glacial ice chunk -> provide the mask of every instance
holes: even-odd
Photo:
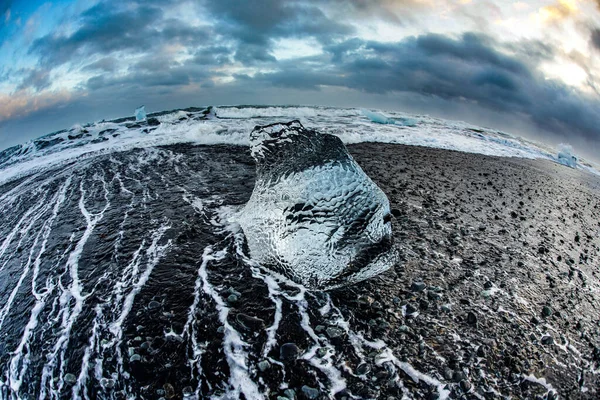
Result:
[[[366,110],[362,109],[364,110],[361,110],[364,115],[373,122],[375,123],[384,124],[395,124],[395,123],[394,119],[387,117],[383,114]]]
[[[369,278],[388,269],[396,261],[396,253],[392,248],[392,238],[390,206],[386,195],[363,171],[350,155],[339,138],[304,128],[299,120],[256,127],[251,134],[251,152],[257,164],[257,176],[254,189],[250,199],[239,215],[239,221],[247,239],[251,257],[261,263],[308,287],[330,289]]]
[[[135,114],[136,121],[142,121],[146,119],[146,113],[145,106],[143,105],[135,109],[134,116]]]
[[[578,159],[573,153],[573,149],[571,145],[561,143],[558,147],[558,151],[557,158],[558,162],[564,165],[568,166],[572,168],[576,168],[577,166]]]

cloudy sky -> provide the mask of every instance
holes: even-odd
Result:
[[[600,62],[600,0],[268,0],[241,0],[183,1],[179,0],[97,1],[92,0],[37,2],[33,0],[0,0],[0,149],[78,123],[131,115],[134,108],[144,103],[148,111],[214,104],[307,104],[368,107],[422,113],[489,126],[553,144],[566,142],[588,158],[600,159]]]

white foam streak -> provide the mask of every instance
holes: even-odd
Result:
[[[223,348],[230,370],[230,377],[229,382],[231,389],[223,398],[239,398],[242,393],[249,400],[258,400],[264,398],[253,379],[250,376],[247,363],[247,352],[245,349],[248,345],[243,340],[240,335],[231,325],[228,321],[229,309],[214,287],[210,284],[208,277],[207,266],[208,262],[203,262],[200,267],[198,273],[202,280],[202,288],[205,293],[212,298],[219,315],[219,319],[224,329]],[[203,256],[203,260],[211,261],[223,258],[226,253],[226,249],[213,254],[212,247],[207,247],[204,251]]]
[[[409,363],[398,360],[389,348],[385,348],[378,358],[376,362],[379,366],[386,362],[389,362],[402,370],[418,384],[421,380],[427,384],[436,388],[439,396],[438,400],[445,400],[449,398],[451,391],[446,389],[444,384],[438,380],[417,370],[411,365]]]
[[[48,239],[52,230],[52,226],[66,197],[66,192],[71,183],[71,179],[67,179],[60,189],[55,197],[55,202],[52,215],[46,222],[41,231],[43,233],[42,240],[42,244],[34,263],[32,277],[32,293],[36,300],[35,304],[30,313],[30,317],[23,334],[20,342],[9,364],[8,372],[11,390],[18,394],[23,381],[23,378],[28,367],[30,358],[29,343],[30,338],[38,324],[38,316],[45,306],[48,295],[53,292],[55,285],[51,280],[47,280],[43,293],[37,292],[36,282],[39,274],[39,270],[41,262],[41,257],[45,252]],[[27,349],[20,370],[19,365],[25,349]]]
[[[87,225],[85,230],[78,242],[75,248],[70,254],[66,264],[71,280],[69,288],[63,288],[59,303],[63,314],[60,336],[54,345],[51,353],[47,355],[48,362],[44,366],[41,379],[39,400],[46,399],[47,382],[49,383],[52,397],[57,397],[64,385],[64,381],[61,378],[57,389],[54,388],[54,370],[59,361],[57,358],[60,354],[60,377],[64,377],[65,359],[65,352],[69,342],[72,328],[75,322],[78,318],[83,308],[84,298],[78,272],[79,260],[83,251],[84,247],[99,221],[103,218],[104,214],[110,205],[108,198],[108,190],[105,182],[102,178],[105,194],[106,203],[104,207],[98,214],[92,214],[85,206],[86,192],[83,179],[80,184],[80,190],[81,194],[79,202],[79,208],[86,221]],[[69,304],[71,299],[75,299],[75,303],[71,309]]]

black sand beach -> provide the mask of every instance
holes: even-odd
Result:
[[[396,269],[349,291],[368,296],[381,304],[379,312],[360,302],[352,306],[356,323],[366,325],[378,314],[392,326],[383,335],[395,344],[400,354],[421,370],[438,370],[447,382],[457,382],[461,389],[454,394],[478,392],[488,398],[511,396],[515,398],[533,398],[546,392],[545,388],[524,378],[528,376],[544,377],[562,399],[592,399],[600,397],[600,326],[600,258],[600,178],[546,161],[493,157],[426,148],[376,144],[349,145],[349,150],[367,173],[387,194],[395,211],[394,233],[403,260]],[[415,311],[415,317],[399,319],[392,312],[403,305]]]
[[[456,399],[597,399],[600,395],[600,280],[600,178],[546,161],[491,157],[436,149],[372,143],[347,146],[356,161],[390,198],[395,245],[400,253],[400,262],[387,272],[362,283],[329,292],[306,291],[291,282],[275,281],[243,257],[245,245],[223,227],[222,212],[246,204],[254,186],[255,168],[247,148],[232,146],[203,146],[179,145],[127,151],[77,162],[0,187],[3,214],[2,237],[15,233],[3,250],[0,278],[0,350],[1,394],[5,398],[24,393],[37,398],[52,394],[57,397],[176,399],[213,396],[284,399],[349,398],[380,399]]]

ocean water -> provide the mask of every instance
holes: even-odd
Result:
[[[165,113],[141,123],[133,120],[100,122],[54,133],[0,153],[0,399],[188,398],[259,399],[282,395],[290,388],[306,397],[363,398],[361,390],[410,398],[412,392],[399,376],[407,376],[441,400],[449,397],[450,389],[438,372],[422,371],[396,356],[384,341],[355,328],[351,315],[342,313],[339,302],[326,291],[313,290],[267,268],[251,257],[242,228],[234,217],[251,198],[256,178],[255,165],[248,151],[250,133],[255,126],[298,118],[307,127],[338,136],[344,143],[377,142],[410,144],[501,156],[554,159],[551,153],[534,144],[502,133],[428,117],[389,113],[390,118],[411,119],[411,124],[375,124],[359,110],[312,107],[223,107]],[[377,368],[386,373],[386,386],[366,378],[365,371]]]
[[[160,113],[156,118],[159,125],[149,126],[144,123],[136,123],[134,116],[124,121],[104,121],[74,126],[4,150],[0,154],[0,183],[49,167],[67,163],[74,159],[79,159],[133,149],[180,143],[203,144],[207,145],[220,144],[249,146],[249,133],[255,126],[298,119],[307,127],[338,136],[346,144],[368,142],[395,143],[431,147],[497,156],[550,159],[561,163],[557,150],[499,131],[479,127],[466,123],[389,111],[385,117],[399,122],[395,124],[383,124],[372,122],[367,115],[378,114],[359,109],[344,109],[321,107],[217,107]],[[594,173],[598,173],[593,167],[580,162],[576,167]]]

